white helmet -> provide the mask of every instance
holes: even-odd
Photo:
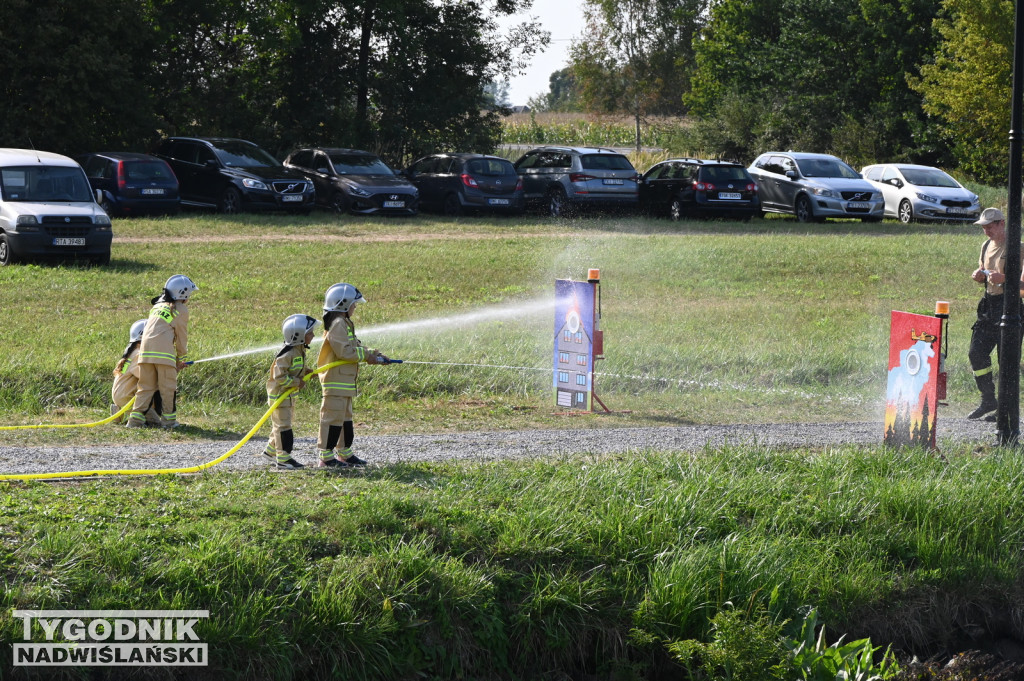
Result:
[[[352,285],[345,283],[339,283],[330,287],[326,292],[324,306],[324,312],[339,311],[343,313],[348,312],[353,304],[359,302],[364,302],[365,300],[357,289]]]
[[[283,323],[282,330],[285,344],[289,346],[298,345],[304,342],[307,332],[315,326],[319,321],[314,318],[304,314],[295,314],[288,317]]]
[[[130,329],[130,337],[129,342],[132,343],[141,340],[144,329],[148,319],[142,319],[133,323]]]
[[[199,288],[191,279],[184,275],[177,274],[170,277],[167,281],[164,287],[170,294],[172,300],[186,300]]]

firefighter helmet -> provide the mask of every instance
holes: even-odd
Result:
[[[345,283],[339,283],[330,287],[326,293],[324,305],[324,312],[338,311],[344,313],[348,312],[353,304],[366,301],[359,292],[353,285]]]
[[[163,288],[170,294],[171,299],[176,301],[181,300],[187,300],[199,288],[191,279],[184,275],[177,274],[170,277]]]
[[[133,343],[141,340],[144,329],[148,319],[142,319],[133,323],[130,329],[130,337],[129,342]]]
[[[285,344],[289,346],[298,345],[304,343],[307,333],[319,322],[314,318],[304,314],[295,314],[288,317],[283,323],[282,330]]]

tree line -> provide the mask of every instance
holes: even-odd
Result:
[[[70,154],[101,150],[145,150],[166,135],[218,135],[247,138],[280,155],[301,144],[372,148],[394,162],[439,149],[492,149],[500,139],[500,115],[484,107],[486,86],[515,72],[533,52],[546,46],[549,36],[528,20],[502,33],[494,20],[529,6],[531,0],[346,0],[4,0],[0,5],[0,135],[0,146],[32,148]]]
[[[0,145],[76,153],[93,150],[148,149],[164,135],[222,135],[248,138],[281,155],[299,144],[368,147],[395,164],[437,149],[491,151],[501,141],[501,107],[493,106],[503,84],[548,43],[549,36],[530,19],[501,32],[495,18],[530,9],[530,0],[4,0],[0,5]],[[878,161],[910,161],[960,169],[982,182],[1001,183],[1007,167],[1013,0],[586,0],[588,30],[574,42],[569,65],[551,76],[551,90],[531,103],[543,109],[630,113],[639,125],[653,116],[687,116],[684,151],[748,161],[761,151],[788,148],[834,153],[855,164]]]
[[[655,115],[688,116],[693,121],[688,140],[691,150],[748,161],[761,152],[774,149],[794,149],[834,153],[856,164],[889,161],[917,162],[959,169],[984,182],[1002,182],[1007,168],[1014,5],[1011,0],[587,0],[588,30],[573,46],[570,65],[551,76],[551,91],[531,102],[536,109],[630,113],[638,121]]]

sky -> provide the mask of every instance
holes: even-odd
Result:
[[[511,105],[525,105],[529,99],[539,94],[549,92],[549,74],[564,67],[568,61],[568,55],[572,40],[580,36],[585,28],[583,0],[534,0],[532,8],[524,13],[499,19],[499,26],[504,27],[518,23],[535,16],[544,29],[551,33],[551,42],[544,52],[534,56],[531,64],[523,75],[509,81],[509,97]]]

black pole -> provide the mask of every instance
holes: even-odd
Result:
[[[997,421],[997,440],[1000,445],[1017,445],[1020,432],[1019,418],[1021,341],[1020,294],[1019,288],[1021,265],[1020,261],[1022,189],[1022,97],[1024,93],[1024,29],[1024,0],[1016,0],[1015,19],[1010,139],[1008,215],[1006,238],[1006,261],[1004,291],[1004,307],[1001,325],[999,385]]]

